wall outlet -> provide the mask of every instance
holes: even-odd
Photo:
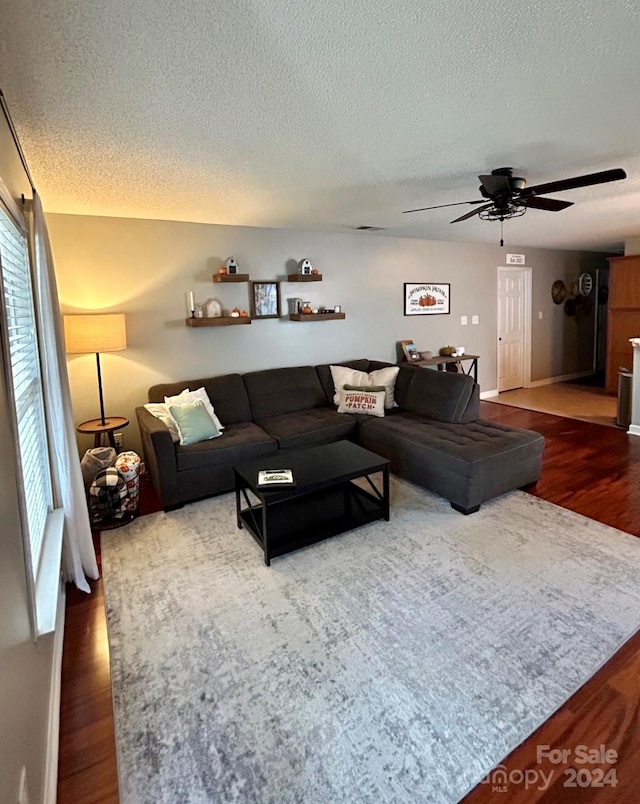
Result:
[[[20,777],[19,790],[18,795],[17,804],[30,804],[29,800],[27,782],[27,771],[24,765],[21,770]]]
[[[461,316],[461,317],[460,321],[461,325],[467,325],[468,323],[468,317],[466,316]]]
[[[479,316],[477,315],[473,315],[472,318],[472,325],[476,325],[479,324]]]
[[[114,438],[117,450],[122,450],[123,446],[123,436],[122,432],[115,432],[114,434]]]
[[[541,310],[539,311],[538,312],[538,319],[541,320],[543,319],[543,311]]]

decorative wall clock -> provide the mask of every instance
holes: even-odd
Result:
[[[591,294],[593,287],[593,279],[591,275],[587,272],[583,272],[579,278],[579,290],[580,294],[584,296],[588,296]]]
[[[567,295],[567,288],[562,280],[556,280],[552,286],[551,293],[554,304],[561,304],[565,299]]]

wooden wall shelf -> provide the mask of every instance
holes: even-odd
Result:
[[[289,274],[287,280],[289,282],[311,282],[322,281],[322,274],[317,274],[305,275],[295,273],[297,274]]]
[[[289,315],[289,319],[293,321],[317,321],[338,320],[342,320],[346,318],[346,314],[341,312],[342,313],[298,313]]]
[[[203,327],[228,326],[242,325],[251,324],[252,320],[250,317],[246,316],[233,317],[229,316],[220,316],[222,317],[198,318],[189,318],[185,319],[186,326],[194,328]]]
[[[213,274],[212,279],[213,283],[232,283],[249,282],[249,274]]]

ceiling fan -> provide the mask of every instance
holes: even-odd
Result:
[[[502,222],[507,219],[525,214],[528,208],[557,212],[570,207],[573,202],[541,197],[547,193],[554,193],[623,179],[627,176],[623,169],[614,169],[527,187],[525,178],[513,176],[513,168],[503,167],[491,171],[491,175],[479,175],[481,199],[427,207],[403,211],[409,213],[460,205],[483,205],[455,219],[451,223],[461,222],[477,215],[483,220],[498,221]],[[500,246],[504,245],[501,238]]]

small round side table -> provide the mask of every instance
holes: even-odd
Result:
[[[129,420],[124,417],[105,417],[105,425],[100,418],[82,422],[77,428],[77,432],[85,434],[94,434],[94,447],[100,447],[103,434],[106,438],[107,444],[117,450],[115,439],[114,432],[124,428],[129,425]]]

